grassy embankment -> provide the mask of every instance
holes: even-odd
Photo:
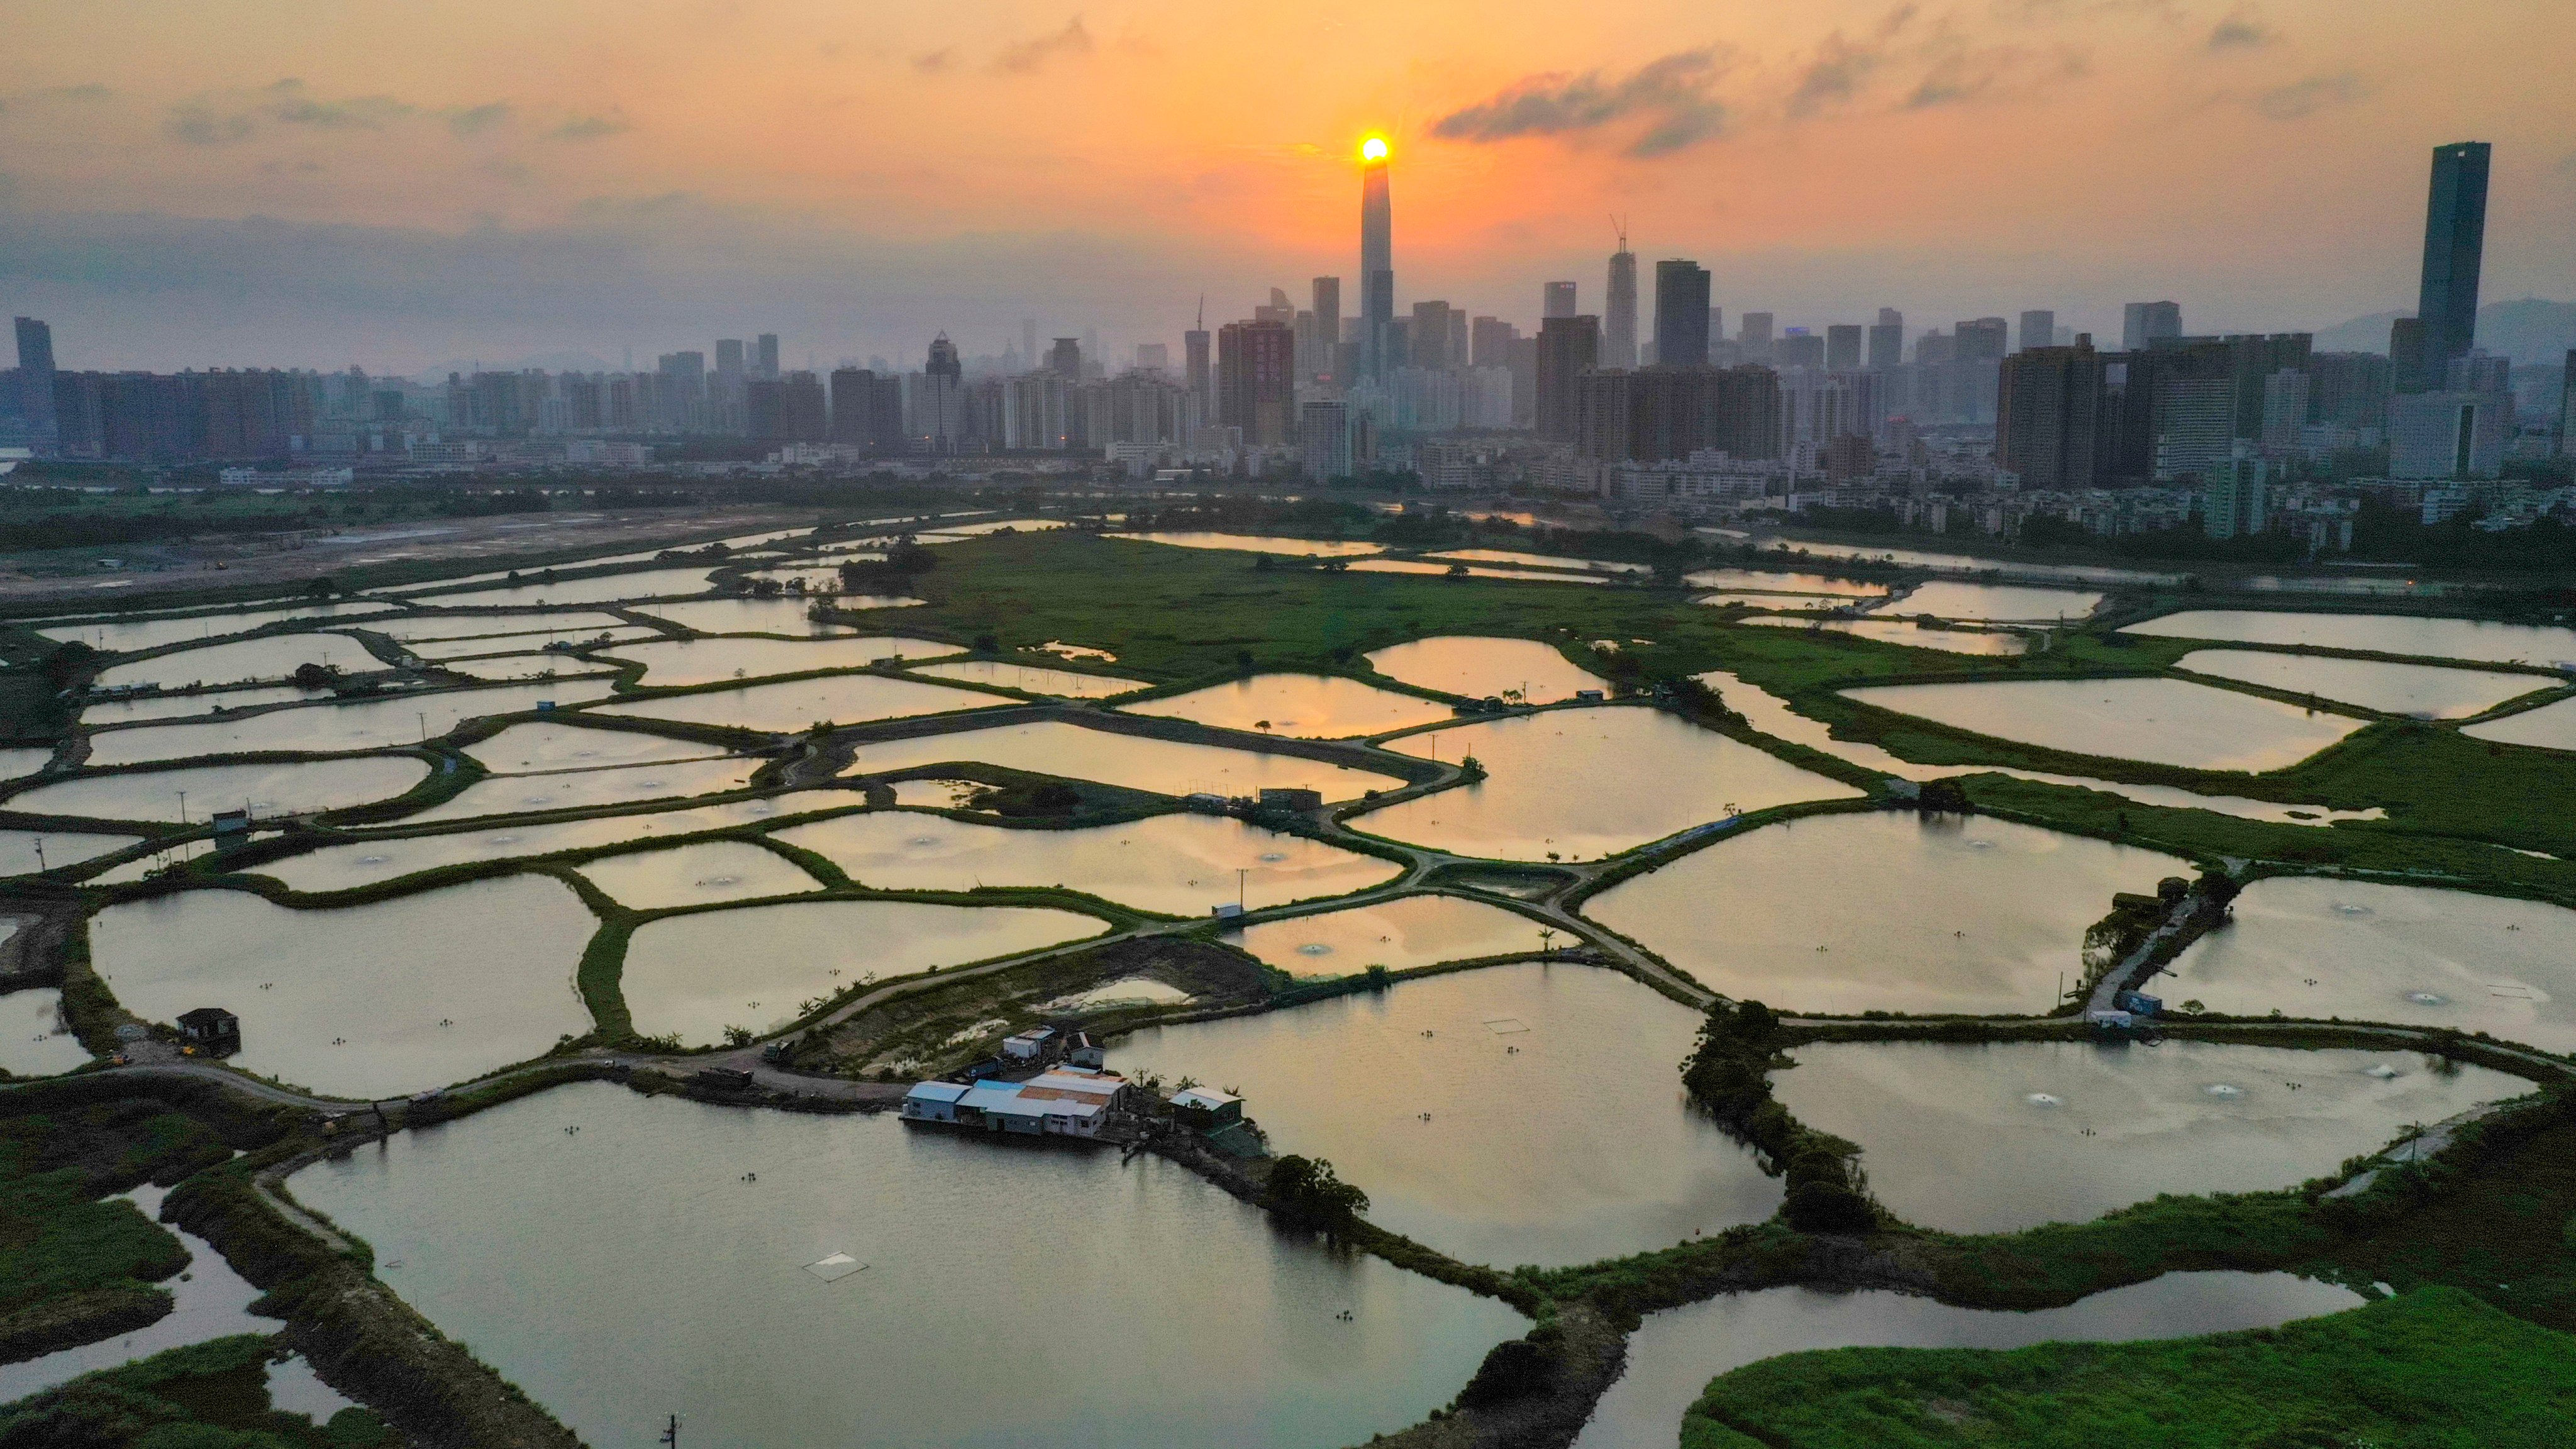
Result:
[[[396,1449],[403,1441],[366,1409],[344,1408],[320,1425],[305,1415],[274,1410],[267,1383],[270,1365],[289,1351],[272,1336],[238,1335],[171,1350],[133,1363],[90,1374],[0,1411],[0,1449],[37,1449],[41,1446],[78,1446],[82,1449]]]

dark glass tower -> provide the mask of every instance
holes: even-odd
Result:
[[[2491,150],[2489,143],[2473,142],[2442,146],[2433,152],[2417,317],[2421,324],[2421,353],[2409,370],[2409,359],[2398,358],[2401,392],[2429,391],[2443,387],[2450,360],[2468,354],[2474,341]]]
[[[1710,273],[1687,259],[1661,260],[1656,267],[1655,340],[1657,363],[1668,366],[1703,366],[1708,362]]]

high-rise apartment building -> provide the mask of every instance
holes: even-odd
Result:
[[[2027,348],[2000,363],[1996,412],[1996,462],[2018,475],[2024,490],[2075,490],[2096,487],[2102,378],[2101,362],[2085,336],[2076,346]]]
[[[1601,365],[1610,368],[1632,368],[1638,365],[1637,328],[1638,311],[1636,257],[1626,246],[1623,234],[1621,248],[1611,256],[1608,266],[1605,313],[1602,318]]]
[[[51,443],[57,435],[55,395],[57,369],[49,323],[20,315],[15,318],[19,396],[16,407],[27,437],[39,445]]]
[[[1342,331],[1340,278],[1336,276],[1317,276],[1310,283],[1313,345],[1313,360],[1307,371],[1308,376],[1329,376],[1334,383],[1345,384],[1351,380],[1338,376],[1338,346]]]
[[[2055,319],[2053,310],[2035,309],[2020,312],[2018,322],[2018,343],[2020,351],[2057,345],[2055,339]]]
[[[1828,324],[1825,341],[1824,365],[1830,369],[1853,370],[1863,367],[1863,327],[1857,324]]]
[[[2558,454],[2562,457],[2576,457],[2576,349],[2570,349],[2565,356],[2556,428]]]
[[[1783,426],[1781,378],[1766,367],[1745,365],[1729,368],[1660,366],[1630,370],[1600,370],[1582,377],[1578,395],[1575,445],[1582,456],[1604,461],[1658,461],[1688,458],[1706,449],[1744,460],[1779,457]]]
[[[1212,415],[1214,405],[1214,387],[1211,354],[1211,333],[1203,327],[1203,314],[1199,324],[1184,333],[1185,364],[1184,384],[1189,393],[1197,399],[1202,417]]]
[[[1471,320],[1469,365],[1476,368],[1513,367],[1516,347],[1520,336],[1516,326],[1494,317],[1476,317]]]
[[[2433,151],[2417,315],[2421,328],[2421,355],[2410,372],[2404,359],[2400,360],[2399,392],[2442,389],[2449,361],[2467,354],[2474,345],[2491,149],[2487,142],[2448,144]]]
[[[1083,355],[1080,341],[1074,337],[1059,337],[1054,339],[1047,360],[1047,368],[1071,382],[1080,382],[1083,378]]]
[[[1825,339],[1802,327],[1793,327],[1786,330],[1773,344],[1773,361],[1776,366],[1821,369],[1825,361]]]
[[[1774,314],[1765,311],[1741,313],[1739,323],[1739,344],[1745,362],[1767,362],[1772,358]]]
[[[2123,315],[2123,350],[2131,352],[2146,351],[2161,339],[2179,338],[2182,334],[2181,308],[2177,302],[2167,301],[2125,303]]]
[[[1573,281],[1549,281],[1544,284],[1542,319],[1576,316],[1577,302],[1577,284]]]
[[[1877,321],[1869,330],[1867,366],[1874,370],[1891,371],[1902,365],[1904,345],[1904,324],[1901,312],[1893,308],[1881,307],[1879,311]]]
[[[774,380],[780,377],[780,361],[779,338],[775,333],[757,334],[755,345],[754,376],[764,379]]]
[[[2512,429],[2513,404],[2510,396],[2484,392],[2429,391],[2397,396],[2390,401],[2390,476],[2401,479],[2473,479],[2498,477]]]
[[[1365,379],[1378,380],[1388,371],[1386,354],[1394,324],[1394,278],[1391,245],[1391,202],[1388,171],[1388,149],[1383,141],[1374,139],[1363,145],[1360,283],[1362,291],[1360,372]]]
[[[2268,489],[2269,466],[2266,461],[2239,451],[2205,470],[2201,492],[2203,533],[2217,541],[2262,534],[2269,528]]]
[[[1576,441],[1580,379],[1598,366],[1601,341],[1599,318],[1588,315],[1544,318],[1536,342],[1534,409],[1537,432],[1550,441],[1569,443]]]
[[[750,379],[747,388],[748,435],[757,440],[784,442],[822,442],[829,436],[827,401],[823,383],[810,371],[798,371],[779,378]]]
[[[2284,367],[2265,379],[2260,440],[2267,453],[2283,452],[2297,448],[2311,413],[2311,376],[2306,370]]]
[[[1415,302],[1411,310],[1408,362],[1410,366],[1435,370],[1449,370],[1465,366],[1466,358],[1452,353],[1452,315],[1462,320],[1464,315],[1444,301]]]
[[[900,378],[865,369],[843,368],[835,370],[829,379],[830,436],[834,442],[873,449],[883,454],[904,451],[903,400]]]
[[[1956,360],[1964,362],[1993,361],[2002,359],[2009,352],[2007,323],[2000,316],[1958,321],[1953,330]]]
[[[930,344],[914,401],[913,433],[922,446],[934,454],[949,454],[960,450],[969,437],[966,399],[961,358],[956,345],[941,332]]]
[[[1218,332],[1216,365],[1219,424],[1241,428],[1246,443],[1257,446],[1285,446],[1291,442],[1294,395],[1294,330],[1283,322],[1258,320],[1225,324]]]
[[[1320,482],[1353,475],[1349,406],[1343,399],[1308,401],[1300,409],[1297,444],[1307,474]]]
[[[1659,260],[1655,272],[1655,357],[1659,366],[1702,366],[1708,362],[1710,272],[1687,259]]]
[[[1021,370],[1034,370],[1040,365],[1037,342],[1038,333],[1037,322],[1031,318],[1024,318],[1021,323],[1021,342],[1019,364]]]

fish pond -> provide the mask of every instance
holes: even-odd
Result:
[[[1847,690],[1846,698],[1976,733],[2063,752],[2216,771],[2267,771],[2293,765],[2359,730],[2365,721],[2229,690],[2160,677],[1881,686]]]
[[[2184,611],[2126,627],[2122,632],[2223,642],[2322,648],[2487,662],[2549,666],[2576,661],[2576,628],[2399,615],[2213,610]]]
[[[396,756],[376,756],[341,760],[215,765],[97,775],[45,784],[8,798],[9,810],[116,820],[204,823],[213,811],[246,808],[259,816],[340,808],[399,797],[428,775],[430,766],[420,759]]]
[[[779,733],[800,732],[819,722],[844,724],[993,707],[1011,702],[1001,696],[900,678],[864,675],[837,675],[711,690],[664,698],[619,701],[599,706],[593,713],[610,716],[657,719]]]
[[[1475,699],[1513,694],[1530,704],[1561,702],[1584,690],[1607,690],[1607,682],[1568,660],[1554,646],[1531,640],[1468,636],[1436,636],[1372,652],[1365,657],[1374,671],[1412,686]]]
[[[791,641],[765,638],[732,638],[660,639],[613,649],[613,658],[644,665],[642,685],[648,687],[678,687],[825,670],[863,668],[891,658],[915,659],[957,653],[957,646],[928,640],[881,636]]]
[[[1550,932],[1541,923],[1498,906],[1445,895],[1415,895],[1378,903],[1257,923],[1221,934],[1218,939],[1245,950],[1267,964],[1301,978],[1354,975],[1376,965],[1395,972],[1446,962],[1539,951],[1548,946],[1577,944],[1562,931]]]
[[[1329,802],[1358,798],[1369,790],[1398,790],[1406,782],[1395,777],[1299,756],[1166,740],[1087,728],[1061,720],[948,733],[863,745],[856,750],[849,776],[878,774],[954,762],[973,762],[1172,795],[1210,792],[1230,796],[1250,796],[1265,788],[1314,788]]]
[[[2259,686],[2286,694],[2311,696],[2391,714],[2430,719],[2453,719],[2476,715],[2519,696],[2558,685],[2549,676],[2264,651],[2195,650],[2176,661],[2176,668]]]
[[[1124,706],[1128,712],[1186,719],[1220,728],[1261,731],[1307,738],[1338,738],[1375,735],[1454,718],[1451,707],[1440,702],[1380,688],[1339,676],[1296,674],[1263,674],[1178,695]]]
[[[920,676],[1016,690],[1035,695],[1068,698],[1105,698],[1148,687],[1145,681],[995,660],[964,660],[919,666],[908,672]],[[952,646],[942,646],[944,651],[953,652]]]

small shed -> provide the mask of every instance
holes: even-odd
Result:
[[[1243,1117],[1242,1102],[1239,1097],[1204,1087],[1192,1087],[1175,1094],[1169,1100],[1177,1119],[1185,1125],[1203,1132],[1213,1132],[1240,1123]]]
[[[957,1121],[957,1105],[972,1089],[969,1085],[955,1082],[931,1081],[916,1084],[908,1091],[899,1108],[899,1116],[905,1120],[953,1123]]]
[[[2113,1006],[2136,1017],[2149,1018],[2157,1016],[2162,1008],[2161,999],[2138,991],[2122,991],[2115,995]]]
[[[1002,1056],[1015,1061],[1029,1062],[1044,1060],[1052,1050],[1058,1034],[1053,1028],[1040,1027],[1006,1038],[1001,1045]]]
[[[213,812],[212,823],[214,834],[219,837],[246,834],[250,827],[250,812],[246,809]]]
[[[1283,809],[1295,811],[1312,811],[1320,809],[1324,802],[1320,790],[1290,787],[1265,787],[1258,792],[1258,804],[1265,809]]]
[[[176,1023],[183,1041],[201,1053],[228,1054],[239,1050],[241,1042],[238,1018],[229,1011],[214,1007],[200,1007],[181,1014]]]
[[[1066,1059],[1074,1066],[1093,1069],[1105,1068],[1106,1048],[1095,1042],[1084,1033],[1077,1032],[1071,1036]]]

